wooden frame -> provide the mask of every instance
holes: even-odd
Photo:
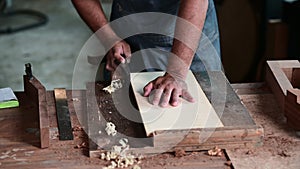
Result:
[[[268,84],[275,96],[279,104],[282,111],[285,115],[287,119],[287,123],[293,128],[300,131],[300,94],[299,89],[295,89],[300,87],[300,62],[295,60],[293,61],[267,61],[268,65],[266,75],[266,80]]]
[[[268,85],[271,89],[279,103],[281,109],[284,111],[284,103],[285,97],[287,94],[287,90],[292,89],[293,89],[293,87],[291,83],[292,79],[292,76],[293,68],[300,68],[300,65],[299,61],[291,60],[292,61],[285,60],[283,61],[267,61],[266,80],[266,81]]]

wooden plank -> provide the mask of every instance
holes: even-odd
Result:
[[[295,88],[299,88],[300,90],[300,68],[294,68],[292,74],[292,78],[291,82],[293,87]]]
[[[293,60],[295,61],[267,61],[268,66],[266,72],[266,81],[274,94],[275,95],[282,110],[283,113],[284,109],[284,100],[288,89],[292,89],[293,87],[290,81],[290,80],[292,76],[292,69],[295,68],[300,68],[300,64],[299,61]]]
[[[288,125],[292,127],[294,129],[298,131],[300,131],[300,94],[300,90],[298,89],[290,89],[287,91],[287,95],[285,101],[285,107],[284,112],[287,119],[287,121]]]
[[[40,135],[40,147],[43,148],[48,148],[49,146],[49,118],[47,109],[46,90],[44,86],[34,77],[30,78],[26,75],[24,75],[23,78],[24,86],[24,90],[26,94],[26,95],[31,102],[28,104],[33,104],[34,108],[34,112],[36,112],[38,118]]]
[[[54,89],[54,93],[56,106],[56,111],[58,127],[59,135],[59,139],[62,140],[73,140],[73,136],[71,123],[69,109],[67,101],[66,90],[62,88],[56,88],[58,89]]]
[[[164,72],[154,72],[132,73],[131,76],[131,82],[133,89],[134,94],[141,114],[146,131],[148,136],[152,135],[155,131],[164,130],[177,130],[181,129],[204,128],[209,128],[222,127],[223,125],[210,103],[203,92],[191,71],[189,71],[186,81],[188,90],[196,100],[194,103],[190,103],[183,99],[180,99],[180,105],[176,107],[169,106],[164,108],[162,107],[153,105],[149,102],[148,97],[142,97],[143,87],[150,81],[164,74]]]

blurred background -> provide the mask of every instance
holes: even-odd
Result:
[[[0,88],[5,87],[10,87],[14,90],[19,91],[23,90],[22,76],[24,73],[24,64],[30,62],[32,65],[33,73],[46,87],[48,91],[58,87],[72,88],[72,75],[75,62],[81,49],[84,44],[92,34],[90,30],[80,18],[69,0],[0,0]],[[300,1],[294,0],[215,0],[219,24],[221,40],[221,51],[224,68],[227,77],[231,83],[255,82],[264,80],[265,61],[270,60],[293,59],[300,60]],[[101,0],[106,14],[109,18],[111,4],[111,0]]]

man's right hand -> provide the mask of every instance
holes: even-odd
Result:
[[[109,50],[109,51],[106,56],[107,61],[106,65],[106,69],[110,71],[114,71],[117,67],[119,63],[125,63],[127,59],[128,60],[129,60],[131,56],[131,50],[129,44],[128,44],[123,40],[118,42]]]

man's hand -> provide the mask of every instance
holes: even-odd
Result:
[[[107,61],[106,65],[106,69],[110,71],[114,71],[117,67],[119,63],[125,63],[127,58],[127,60],[129,60],[131,56],[131,51],[130,47],[126,42],[122,40],[122,41],[116,43],[109,51],[106,56]]]
[[[158,104],[163,107],[166,107],[169,103],[173,106],[178,106],[179,102],[179,97],[181,97],[185,99],[190,102],[194,102],[195,101],[188,91],[186,83],[182,80],[175,79],[175,78],[170,75],[170,74],[167,73],[163,76],[161,76],[150,82],[144,87],[144,96],[146,97],[150,97],[150,102],[154,105],[158,105]]]

